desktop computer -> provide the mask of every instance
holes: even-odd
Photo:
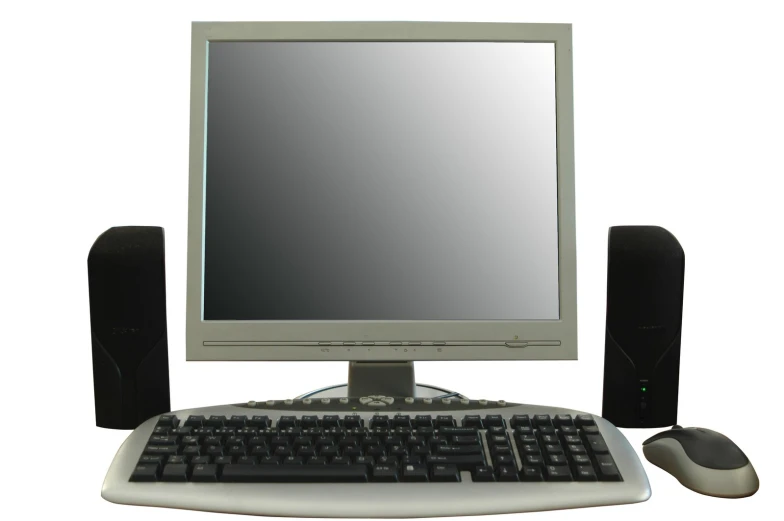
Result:
[[[641,502],[651,495],[647,477],[633,448],[614,426],[597,415],[558,407],[515,404],[512,395],[479,401],[448,390],[416,385],[413,363],[419,360],[577,360],[577,327],[571,25],[559,24],[433,23],[398,22],[258,23],[193,23],[192,42],[186,359],[191,360],[255,361],[294,360],[349,362],[347,385],[290,397],[260,396],[248,402],[177,411],[154,417],[138,426],[119,450],[104,482],[102,497],[120,503],[259,515],[334,517],[422,517],[517,512]]]

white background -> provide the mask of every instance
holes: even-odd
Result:
[[[599,413],[601,404],[607,228],[619,224],[659,224],[674,233],[687,252],[679,419],[683,425],[708,427],[728,435],[747,453],[761,478],[761,490],[750,499],[724,500],[697,495],[645,461],[654,496],[644,504],[528,515],[528,519],[664,519],[686,515],[723,519],[777,517],[782,476],[780,387],[782,291],[781,224],[783,86],[780,15],[771,9],[775,2],[352,2],[222,2],[4,2],[0,75],[2,266],[2,427],[4,511],[32,518],[79,515],[83,519],[229,519],[221,515],[114,505],[100,499],[100,487],[108,465],[127,433],[94,427],[86,258],[93,240],[113,225],[159,225],[165,227],[172,401],[174,409],[289,396],[346,379],[345,363],[185,363],[184,328],[190,36],[191,20],[387,20],[573,22],[576,153],[579,324],[579,362],[417,363],[419,381],[458,389],[468,396],[562,406]],[[625,430],[635,448],[654,432]]]

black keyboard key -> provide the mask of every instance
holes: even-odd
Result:
[[[233,463],[233,458],[230,456],[216,456],[214,459],[214,463],[218,465],[222,465],[231,464]]]
[[[602,436],[598,434],[591,435],[585,436],[586,445],[596,454],[607,454],[609,450]]]
[[[295,456],[291,455],[293,456],[288,456],[282,459],[282,464],[285,465],[303,465],[304,463],[304,458],[299,456]]]
[[[576,427],[572,426],[561,426],[560,429],[561,434],[565,436],[570,435],[577,435],[578,431]]]
[[[475,468],[472,474],[472,480],[475,482],[491,482],[495,481],[495,475],[493,471],[492,467],[484,465]]]
[[[213,427],[195,427],[193,430],[193,435],[204,436],[214,435],[215,430]]]
[[[339,455],[339,448],[333,444],[328,446],[323,446],[318,450],[318,454],[323,457],[332,458]]]
[[[386,454],[384,447],[380,445],[374,445],[366,447],[365,451],[365,455],[374,458],[378,458]]]
[[[449,456],[441,455],[430,455],[425,458],[426,463],[428,466],[436,464],[456,465],[460,471],[466,470],[470,471],[479,466],[485,465],[484,455],[479,454],[474,455]]]
[[[224,455],[223,451],[223,447],[219,445],[209,445],[211,446],[207,446],[205,453],[210,456],[215,457],[223,456]]]
[[[598,479],[602,481],[621,481],[621,476],[610,454],[596,455],[596,464]]]
[[[172,456],[169,456],[167,460],[167,464],[187,464],[188,462],[188,458],[184,456],[176,455]]]
[[[567,463],[566,457],[562,454],[547,454],[547,465],[566,465]]]
[[[189,427],[197,428],[203,426],[205,419],[204,415],[192,415],[185,421],[184,426]]]
[[[233,456],[242,456],[246,454],[246,447],[241,444],[237,444],[233,445],[227,445],[227,454]]]
[[[568,466],[562,465],[546,465],[545,468],[545,473],[544,473],[546,481],[572,481],[572,477]]]
[[[492,427],[487,427],[487,434],[492,436],[493,435],[506,435],[506,431],[504,427],[498,426],[490,426]]]
[[[279,430],[293,428],[297,427],[297,420],[296,416],[281,416],[277,423],[277,427]]]
[[[480,415],[465,415],[461,423],[463,427],[485,428],[483,423]]]
[[[334,465],[348,465],[352,463],[350,457],[344,456],[337,456],[332,458],[329,462],[329,464]]]
[[[589,426],[585,426],[580,429],[583,435],[598,434],[600,432],[597,425],[591,425]]]
[[[507,444],[507,440],[506,436],[502,435],[491,435],[487,437],[487,441],[489,445],[503,444]]]
[[[178,446],[174,445],[147,445],[144,450],[144,454],[153,455],[160,455],[165,456],[176,455],[178,452]]]
[[[565,444],[580,444],[582,443],[582,439],[577,435],[564,435],[563,438]]]
[[[549,444],[545,445],[545,451],[549,454],[563,454],[564,451],[561,445],[557,444]]]
[[[591,465],[578,465],[575,469],[575,477],[577,481],[597,481],[597,478],[593,468]]]
[[[582,426],[595,425],[595,421],[592,415],[583,414],[581,415],[577,415],[575,419],[575,423],[578,427]]]
[[[491,454],[495,456],[496,455],[512,455],[512,448],[508,445],[495,445],[491,447]]]
[[[169,434],[180,436],[185,436],[193,434],[193,427],[189,426],[183,426],[172,430]]]
[[[502,482],[515,481],[519,481],[519,478],[516,469],[513,465],[503,465],[496,467],[496,474],[497,480]]]
[[[530,427],[531,423],[530,424],[530,419],[528,415],[521,415],[517,414],[513,415],[510,421],[510,426],[514,428],[521,427]]]
[[[538,428],[545,427],[550,427],[553,425],[550,416],[546,414],[537,414],[539,415],[534,415],[533,420],[534,425]]]
[[[537,438],[532,434],[528,434],[530,435],[521,435],[519,436],[515,435],[515,438],[519,445],[520,444],[537,444]]]
[[[345,428],[350,428],[350,429],[363,427],[364,422],[360,416],[356,415],[346,415],[343,420],[343,424]]]
[[[541,467],[537,466],[524,466],[520,473],[520,480],[527,482],[538,482],[543,481],[543,476],[542,472]]]
[[[197,457],[201,456],[201,450],[199,446],[195,445],[187,445],[183,450],[181,454],[189,458]]]
[[[370,428],[389,428],[389,417],[386,415],[376,415],[371,418],[370,423]]]
[[[501,454],[503,455],[496,455],[493,459],[494,466],[509,465],[514,465],[515,463],[514,457],[511,455],[507,455]]]
[[[204,424],[205,426],[218,427],[223,427],[227,421],[225,416],[221,415],[213,415],[208,417]]]
[[[437,415],[434,424],[435,427],[440,429],[446,427],[455,427],[455,421],[451,415]]]
[[[544,458],[540,455],[526,455],[523,462],[524,466],[536,467],[540,467],[544,465]]]
[[[270,427],[271,421],[267,415],[254,415],[248,422],[248,426],[254,427],[262,429],[266,429]]]
[[[173,428],[168,426],[156,426],[153,431],[153,435],[165,436],[170,434],[173,430]]]
[[[439,455],[464,455],[483,454],[483,449],[481,445],[441,445],[436,447],[435,453]]]
[[[582,444],[572,444],[567,446],[567,448],[570,454],[574,455],[581,454],[587,454],[587,452],[585,448]]]
[[[137,482],[153,482],[158,481],[160,470],[160,466],[155,463],[139,463],[135,468],[130,478],[130,481]]]
[[[322,426],[327,429],[332,428],[340,428],[340,419],[338,415],[325,415],[322,420]]]
[[[246,415],[232,415],[228,423],[230,427],[241,428],[246,426],[248,419]]]
[[[388,465],[375,465],[372,470],[372,481],[381,482],[398,482],[398,474],[396,466]],[[361,467],[366,468],[364,465]]]
[[[468,436],[454,436],[452,439],[452,443],[455,445],[476,445],[480,443],[478,436],[474,435]]]
[[[174,415],[161,415],[158,420],[156,424],[158,426],[164,426],[168,427],[175,428],[179,425],[179,419]]]
[[[160,466],[162,465],[164,460],[164,456],[158,455],[145,455],[140,456],[139,464],[152,464]]]
[[[536,455],[540,454],[539,446],[535,444],[526,444],[518,446],[518,450],[520,451],[521,455]]]
[[[574,463],[578,465],[590,465],[592,464],[591,460],[587,455],[583,454],[574,454],[571,459]]]
[[[199,465],[210,464],[211,462],[211,457],[209,456],[197,456],[192,459],[190,463],[192,465]]]
[[[373,458],[365,456],[358,456],[352,459],[354,464],[363,465],[370,467],[374,464],[374,462]]]
[[[278,465],[228,465],[224,467],[220,478],[222,482],[280,482],[292,483],[355,482],[368,482],[368,475],[367,468],[363,465]]]
[[[414,422],[417,428],[433,428],[433,423],[431,415],[416,415]]]
[[[406,427],[411,428],[411,419],[409,415],[401,415],[399,414],[394,417],[392,421],[392,425],[396,427]]]
[[[495,427],[506,427],[505,421],[501,415],[486,415],[484,421],[484,425],[486,428]]]
[[[402,481],[413,482],[426,482],[429,480],[428,475],[428,467],[423,464],[410,464],[402,466]]]
[[[236,461],[237,464],[254,465],[258,463],[258,459],[256,457],[252,456],[239,456]]]
[[[439,435],[444,436],[452,437],[458,435],[477,435],[477,429],[472,427],[440,427],[439,430]]]
[[[553,419],[553,424],[558,427],[568,426],[572,426],[574,425],[572,417],[568,414],[563,415],[558,413]]]
[[[199,445],[199,436],[183,436],[181,442],[179,442],[183,445]],[[206,438],[217,438],[213,436],[211,437],[205,437],[205,445],[209,445],[206,442]]]
[[[259,465],[279,465],[281,462],[281,457],[274,455],[270,455],[268,456],[264,456],[259,459]]]
[[[314,457],[311,457],[307,459],[306,464],[311,465],[325,465],[328,463],[327,458],[326,458],[318,456]]]
[[[300,426],[304,429],[314,428],[319,426],[318,416],[314,415],[303,415],[300,421]]]
[[[461,479],[459,471],[456,465],[442,465],[438,464],[431,467],[430,474],[430,480],[434,482],[461,482]]]
[[[194,466],[191,477],[191,481],[196,482],[217,482],[218,480],[217,473],[218,475],[218,465],[214,464],[199,464]]]
[[[148,441],[148,444],[153,445],[177,445],[178,440],[178,436],[168,436],[152,435]]]
[[[187,476],[188,464],[180,464],[168,463],[164,468],[161,477],[161,481],[174,482],[183,482],[187,481]]]
[[[552,434],[546,434],[540,436],[540,439],[543,444],[558,444],[560,441],[558,437],[556,435]]]

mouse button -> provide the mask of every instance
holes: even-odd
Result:
[[[698,435],[696,431],[690,428],[686,429],[680,428],[682,429],[672,429],[658,433],[642,443],[645,445],[661,439],[674,439],[682,443],[686,440],[695,439]]]

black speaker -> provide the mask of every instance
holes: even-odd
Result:
[[[129,227],[112,227],[97,238],[88,255],[88,269],[96,425],[100,427],[119,429],[133,429],[151,417],[171,410],[170,402],[166,315],[164,243],[164,233],[161,227]]]
[[[655,226],[616,226],[609,229],[605,355],[602,416],[618,427],[648,428],[669,426],[677,423],[677,412],[685,255],[677,239],[665,229]]]

